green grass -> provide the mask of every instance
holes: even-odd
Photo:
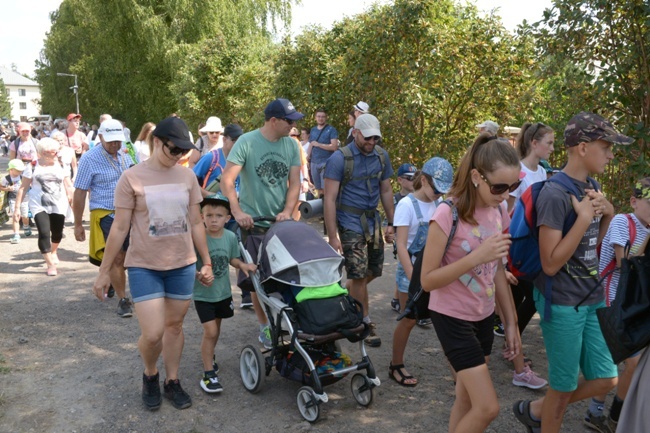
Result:
[[[10,372],[10,368],[4,364],[6,364],[6,361],[3,355],[1,353],[0,356],[0,374],[7,374]]]

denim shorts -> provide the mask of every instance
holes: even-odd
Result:
[[[406,275],[403,267],[400,262],[397,263],[396,278],[396,282],[399,293],[408,293],[410,282]]]
[[[614,363],[603,336],[596,313],[597,308],[605,307],[605,302],[599,304],[579,307],[578,313],[573,306],[552,305],[551,321],[540,320],[540,325],[547,354],[549,383],[552,389],[561,392],[573,392],[577,387],[580,370],[586,380],[603,379],[617,377],[617,367]],[[533,295],[538,311],[544,312],[545,299],[539,290],[535,290]]]
[[[136,267],[128,267],[128,271],[129,285],[132,298],[134,303],[164,297],[177,300],[190,300],[192,297],[196,271],[196,264],[191,264],[184,267],[165,271],[159,271]]]

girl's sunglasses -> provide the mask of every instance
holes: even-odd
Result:
[[[168,142],[163,142],[164,146],[168,148],[170,155],[175,156],[184,155],[188,153],[191,149],[185,149],[174,146],[170,146]]]
[[[519,180],[514,183],[510,185],[503,183],[496,184],[492,184],[483,174],[479,172],[482,179],[486,182],[490,189],[491,194],[496,195],[500,195],[507,191],[513,192],[519,187],[523,180]]]

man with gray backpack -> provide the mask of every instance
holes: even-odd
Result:
[[[330,245],[344,255],[346,272],[348,280],[346,286],[351,296],[363,304],[364,322],[369,323],[370,333],[366,340],[370,347],[380,347],[381,339],[376,333],[376,326],[370,319],[367,286],[373,279],[382,275],[384,252],[384,241],[381,235],[381,219],[377,207],[381,198],[388,224],[385,230],[385,242],[392,242],[394,237],[393,218],[393,195],[390,179],[393,173],[388,154],[384,149],[377,145],[381,138],[380,124],[377,118],[369,113],[357,117],[353,131],[354,141],[347,146],[336,151],[327,161],[324,174],[324,217]]]

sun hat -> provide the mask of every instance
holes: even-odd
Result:
[[[371,114],[362,114],[356,119],[355,123],[354,128],[360,131],[364,137],[377,136],[381,137],[380,125],[377,118]]]
[[[98,130],[98,134],[101,134],[105,142],[125,141],[125,137],[124,130],[122,124],[119,120],[113,119],[109,119],[102,122]]]
[[[32,128],[30,124],[26,122],[19,122],[16,126],[16,132],[20,133],[20,132],[25,130],[27,131],[31,131]]]
[[[588,112],[580,112],[569,120],[565,129],[564,134],[565,147],[573,147],[583,142],[587,143],[599,140],[603,140],[615,144],[624,145],[628,145],[634,142],[633,138],[624,135],[615,130],[612,124],[601,116],[597,114]]]
[[[434,186],[437,191],[444,194],[448,193],[451,188],[453,180],[453,169],[450,163],[445,159],[438,157],[434,157],[427,161],[422,168],[422,172],[430,176],[433,180]]]
[[[367,114],[369,111],[369,106],[366,102],[360,101],[353,107],[353,108],[358,111],[359,111],[364,114]]]
[[[196,148],[190,139],[189,130],[186,123],[181,119],[177,117],[167,117],[158,123],[152,133],[152,135],[156,137],[169,139],[176,147],[183,149],[196,149]]]
[[[23,161],[19,159],[13,159],[9,161],[8,165],[8,169],[14,169],[21,172],[25,170],[25,165]]]
[[[213,116],[208,118],[204,127],[199,130],[199,131],[203,133],[212,132],[223,132],[223,130],[222,123],[220,118],[215,116]]]
[[[270,102],[267,106],[264,111],[266,118],[269,119],[273,117],[280,119],[286,118],[287,119],[296,121],[302,119],[305,115],[296,111],[292,103],[287,99],[282,98],[278,98]]]

